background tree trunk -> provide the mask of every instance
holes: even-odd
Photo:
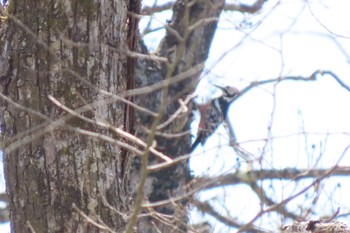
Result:
[[[169,121],[172,115],[181,108],[180,102],[185,100],[194,90],[204,66],[217,25],[217,21],[222,10],[224,1],[220,0],[212,1],[200,0],[198,1],[176,1],[173,6],[173,15],[167,27],[166,35],[158,49],[156,55],[167,58],[167,63],[162,63],[151,61],[139,62],[137,69],[137,86],[151,86],[165,80],[170,80],[178,76],[186,77],[181,81],[175,82],[174,84],[166,85],[160,90],[154,91],[147,95],[143,95],[136,98],[137,104],[159,114],[161,106],[166,106],[160,123],[170,122],[166,126],[157,129],[155,138],[157,149],[172,158],[176,158],[189,153],[191,143],[189,129],[190,110],[182,112],[174,120]],[[150,218],[140,218],[139,225],[140,232],[186,232],[187,226],[187,200],[191,197],[189,184],[191,180],[188,164],[188,159],[169,167],[150,173],[145,184],[147,200],[151,203],[145,211],[152,214]],[[145,114],[139,114],[143,128],[139,127],[137,133],[143,139],[147,133],[144,128],[150,129],[154,119]],[[132,184],[138,183],[140,176],[134,174],[131,178]],[[135,167],[137,172],[140,165],[138,158],[136,158]],[[150,158],[150,164],[158,163],[154,156]],[[155,217],[154,209],[159,216]],[[188,108],[191,109],[191,103]]]

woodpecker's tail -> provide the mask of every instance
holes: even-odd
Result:
[[[190,149],[190,152],[191,154],[202,141],[202,139],[203,135],[202,134],[198,135],[198,136],[192,145]]]

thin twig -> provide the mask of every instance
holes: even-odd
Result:
[[[79,215],[83,217],[86,221],[87,222],[102,230],[105,230],[111,233],[116,233],[116,232],[109,228],[107,225],[103,224],[103,225],[98,223],[92,219],[88,216],[82,211],[73,203],[72,206],[73,209],[79,213]]]
[[[285,199],[279,203],[259,212],[255,217],[244,226],[240,228],[238,232],[244,232],[251,227],[253,223],[263,215],[266,213],[272,212],[273,211],[288,203],[292,200],[304,193],[315,185],[320,182],[331,174],[336,170],[338,166],[336,165],[335,166],[323,175],[315,179],[311,184],[307,186],[303,189],[295,194]],[[349,148],[350,148],[350,143],[344,150],[342,154],[336,163],[337,164],[341,161],[344,156]]]
[[[157,126],[157,130],[158,130],[162,129],[167,126],[176,119],[176,117],[180,115],[182,113],[186,113],[188,110],[187,106],[186,106],[190,101],[196,97],[196,94],[192,94],[192,95],[187,96],[185,100],[178,100],[180,101],[178,102],[182,101],[183,104],[180,103],[180,106],[173,115],[168,118],[168,120],[167,120],[161,124]]]
[[[145,147],[147,146],[145,142],[131,134],[121,129],[117,128],[113,126],[108,123],[105,123],[97,120],[93,120],[83,116],[72,110],[61,103],[51,95],[48,95],[48,98],[56,105],[72,115],[90,123],[95,124],[104,128],[109,129],[113,131],[119,135],[141,146]],[[172,159],[162,153],[158,151],[151,147],[150,151],[154,154],[160,158],[165,161],[170,162],[172,161]]]
[[[30,222],[30,221],[27,220],[26,223],[26,225],[31,232],[32,233],[36,233],[36,230],[35,232],[34,228]]]

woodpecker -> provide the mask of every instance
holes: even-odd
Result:
[[[198,104],[197,107],[200,113],[200,119],[198,129],[197,137],[195,141],[192,145],[190,150],[192,153],[199,143],[204,144],[208,137],[210,137],[220,125],[226,121],[227,116],[229,107],[235,98],[239,95],[239,91],[235,88],[231,86],[227,86],[223,87],[212,84],[221,90],[222,94],[219,96],[211,100],[210,102],[202,104]]]

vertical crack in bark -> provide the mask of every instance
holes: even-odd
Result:
[[[141,8],[141,4],[140,0],[129,0],[128,11],[128,23],[127,44],[129,51],[134,52],[136,51],[137,46],[139,38],[138,26],[139,22],[138,14],[140,13]],[[124,112],[124,130],[131,134],[135,134],[135,109],[128,104],[125,103]],[[135,88],[135,77],[136,61],[136,57],[128,56],[127,59],[126,89],[126,90],[130,90]],[[121,175],[124,183],[127,181],[127,167],[129,160],[129,153],[126,149],[122,149],[121,154]],[[126,99],[134,103],[134,96],[131,96]],[[127,188],[127,184],[124,184],[125,189]]]

